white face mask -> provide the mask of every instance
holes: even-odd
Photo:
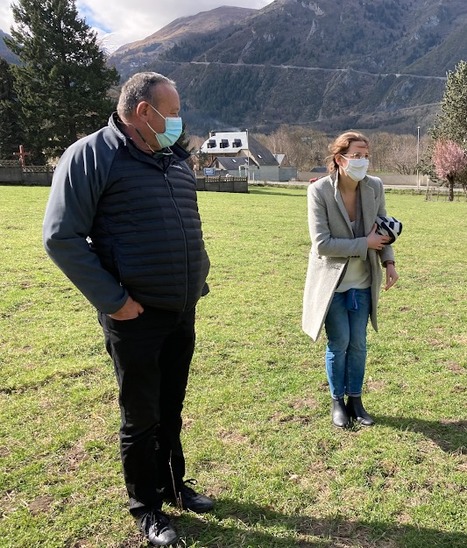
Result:
[[[361,180],[366,176],[369,165],[369,160],[366,158],[354,159],[350,159],[343,155],[341,156],[347,160],[347,167],[343,168],[347,175],[355,181],[357,182]]]

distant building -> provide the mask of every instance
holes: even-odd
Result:
[[[275,155],[246,131],[212,131],[201,147],[200,152],[210,155],[212,159],[210,165],[222,174],[230,176],[248,176],[249,180],[286,182],[297,178],[297,169],[287,165],[287,160],[284,154]]]
[[[309,182],[314,182],[318,180],[320,178],[325,176],[328,172],[328,168],[325,166],[316,166],[311,170],[310,175],[311,173],[311,179],[310,177]]]

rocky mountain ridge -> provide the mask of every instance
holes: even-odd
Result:
[[[148,64],[152,63],[163,55],[182,42],[189,42],[199,37],[209,40],[209,36],[229,27],[245,19],[257,11],[253,9],[225,6],[208,11],[199,13],[193,16],[179,18],[148,37],[122,46],[110,55],[110,62],[117,67],[123,79]]]
[[[203,134],[212,129],[235,127],[268,132],[282,124],[303,125],[330,132],[353,127],[412,133],[420,125],[425,128],[436,112],[444,90],[446,72],[455,68],[458,61],[467,58],[467,3],[463,0],[276,0],[263,9],[234,13],[228,24],[211,25],[209,30],[194,33],[188,29],[199,26],[199,21],[210,17],[211,11],[200,14],[192,25],[189,18],[183,18],[186,31],[174,35],[175,27],[180,29],[180,19],[158,32],[161,46],[157,49],[146,40],[126,50],[116,52],[110,59],[125,78],[137,70],[156,70],[176,79],[184,104],[184,116],[192,132]],[[222,16],[218,20],[225,23],[226,19]]]
[[[374,130],[413,133],[419,125],[425,132],[431,125],[444,91],[447,71],[453,70],[459,61],[467,59],[467,1],[459,0],[276,0],[261,10],[224,6],[189,17],[180,18],[148,37],[123,46],[109,56],[109,64],[116,66],[123,79],[140,70],[157,70],[176,80],[182,98],[183,116],[191,133],[202,135],[213,129],[239,128],[268,133],[283,124],[304,126],[331,133],[352,127],[368,131]],[[17,62],[4,44],[0,39],[0,55],[10,62]]]

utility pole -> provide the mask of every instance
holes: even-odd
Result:
[[[246,129],[247,148],[247,178],[248,182],[250,179],[250,171],[249,173],[250,168],[250,164],[249,159],[250,159],[249,154],[250,154],[249,147],[249,142],[248,129]]]
[[[416,158],[417,166],[417,190],[421,189],[420,188],[419,169],[419,159],[420,139],[420,126],[417,126],[417,153]]]

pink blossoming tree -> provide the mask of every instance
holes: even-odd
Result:
[[[460,182],[465,186],[467,178],[467,154],[460,145],[451,140],[438,140],[434,146],[432,159],[435,169],[436,175],[441,179],[446,180],[449,193],[449,201],[454,201],[454,186],[456,182]]]

